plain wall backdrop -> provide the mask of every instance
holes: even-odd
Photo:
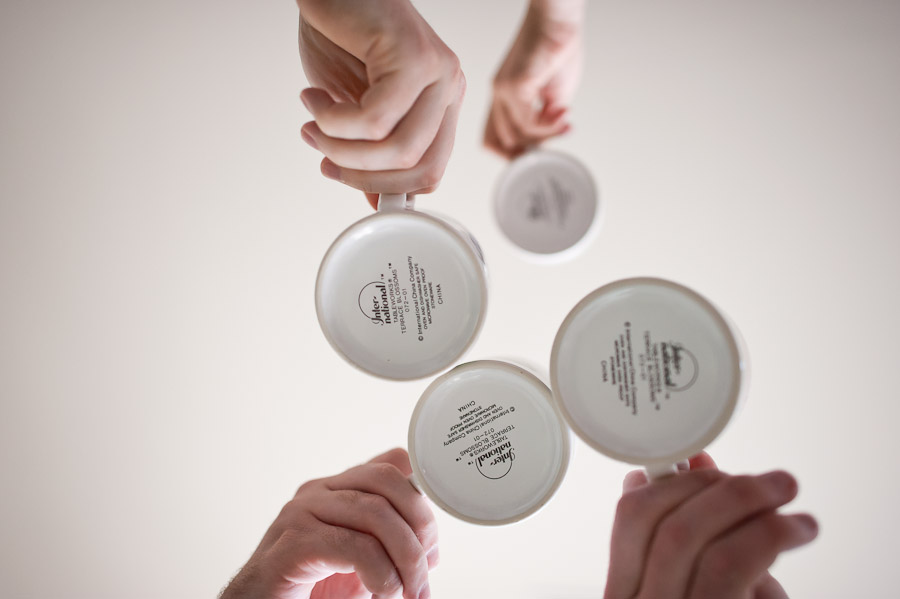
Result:
[[[303,480],[335,473],[405,441],[409,414],[428,380],[401,384],[375,380],[347,366],[330,350],[314,318],[313,289],[318,262],[334,236],[370,211],[361,194],[321,177],[318,154],[301,142],[299,128],[309,117],[297,97],[306,84],[297,53],[297,7],[288,0],[156,2],[2,0],[0,18],[0,594],[4,598],[213,598],[250,555],[269,523]],[[627,275],[659,275],[692,286],[726,310],[747,338],[753,369],[749,401],[710,451],[724,470],[746,473],[785,467],[798,477],[802,491],[790,509],[812,511],[822,524],[817,542],[780,558],[773,571],[794,598],[897,597],[895,561],[899,524],[897,362],[900,325],[900,3],[895,1],[591,2],[587,13],[585,79],[573,106],[573,132],[549,146],[576,155],[593,171],[601,190],[606,219],[595,243],[579,259],[549,268],[524,262],[506,246],[491,218],[491,192],[504,164],[479,146],[493,76],[520,21],[525,1],[423,0],[416,5],[461,60],[469,85],[452,158],[440,189],[419,204],[451,215],[471,229],[484,248],[493,280],[487,324],[468,359],[509,355],[546,366],[553,337],[566,312],[592,288]],[[467,525],[439,512],[442,563],[431,575],[434,597],[580,599],[602,595],[612,518],[626,466],[601,457],[578,441],[567,479],[548,507],[526,522],[495,529]]]

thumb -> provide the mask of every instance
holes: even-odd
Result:
[[[372,595],[370,591],[363,585],[356,573],[337,573],[321,581],[315,585],[309,599],[329,599],[335,597],[340,597],[343,599],[370,599]]]

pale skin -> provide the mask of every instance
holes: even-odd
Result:
[[[310,85],[300,96],[314,120],[305,124],[300,133],[305,142],[325,155],[320,167],[323,175],[364,191],[371,205],[376,206],[378,193],[430,193],[438,187],[451,153],[460,106],[465,92],[465,79],[456,56],[440,39],[407,0],[372,0],[362,3],[351,0],[300,0],[300,55]],[[509,159],[540,143],[570,130],[569,106],[580,79],[582,64],[582,25],[585,0],[532,0],[520,31],[495,78],[493,100],[485,129],[484,142],[487,148]]]
[[[777,511],[797,495],[797,481],[788,472],[776,471],[757,476],[732,476],[719,471],[707,453],[691,459],[690,471],[648,483],[643,471],[632,472],[625,478],[622,497],[618,505],[612,533],[609,572],[604,599],[787,599],[787,593],[767,571],[781,552],[810,543],[818,534],[818,523],[809,514],[785,514]]]
[[[453,145],[460,106],[465,92],[465,80],[456,55],[445,45],[408,0],[297,0],[300,11],[299,46],[304,70],[312,87],[303,90],[301,98],[314,120],[302,126],[301,135],[305,142],[325,155],[320,170],[325,176],[364,191],[374,207],[378,193],[428,193],[436,189],[447,165]]]
[[[411,468],[406,450],[396,448],[336,476],[310,481],[301,486],[292,500],[285,505],[246,564],[223,592],[220,599],[386,599],[390,598],[427,599],[431,596],[427,573],[438,563],[437,527],[433,514],[425,499],[410,483]]]
[[[584,0],[531,0],[521,28],[493,81],[493,96],[484,133],[484,143],[486,147],[505,158],[512,158],[550,138],[566,133],[571,127],[569,120],[569,108],[580,79],[583,60],[583,21],[585,6]]]
[[[787,599],[787,594],[767,570],[782,552],[810,543],[819,534],[816,520],[807,514],[786,514],[778,511],[797,495],[797,482],[788,472],[776,471],[757,476],[733,476],[720,471],[706,453],[691,458],[689,471],[649,483],[642,470],[627,474],[613,525],[609,570],[604,599]],[[399,447],[338,475],[306,482],[283,508],[244,567],[223,592],[221,599],[333,599],[429,599],[428,572],[438,563],[437,524],[425,498],[409,483],[411,469],[407,452]]]
[[[302,127],[303,140],[324,154],[322,174],[364,191],[374,207],[378,193],[429,193],[437,187],[450,156],[465,83],[459,62],[407,0],[300,0],[300,54],[311,86],[300,95],[314,119]],[[818,532],[816,521],[807,514],[781,514],[778,510],[797,495],[797,482],[784,471],[758,476],[733,476],[718,471],[708,455],[693,458],[690,471],[650,484],[640,471],[627,476],[614,524],[606,599],[783,599],[787,595],[767,570],[781,552],[809,543]],[[399,448],[334,477],[307,482],[279,514],[250,560],[223,593],[223,599],[269,597],[280,599],[429,598],[428,572],[437,562],[437,529],[429,506],[408,482],[410,471],[407,453]],[[485,146],[509,159],[569,129],[568,110],[581,73],[583,0],[532,0],[518,36],[498,72],[484,138]]]

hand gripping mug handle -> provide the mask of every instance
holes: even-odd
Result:
[[[380,212],[391,211],[397,211],[414,208],[415,200],[413,194],[379,194],[377,210]]]

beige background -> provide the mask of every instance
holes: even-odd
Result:
[[[297,9],[290,1],[82,2],[2,0],[0,15],[0,597],[141,598],[213,597],[245,560],[280,507],[303,480],[334,473],[404,441],[409,414],[426,381],[399,385],[375,380],[347,367],[327,346],[315,320],[312,291],[318,261],[335,235],[369,210],[360,195],[318,175],[318,155],[300,142],[299,127],[308,118],[297,96],[305,85],[296,48]],[[784,556],[774,570],[794,598],[895,597],[900,403],[897,393],[900,286],[900,4],[894,1],[594,2],[590,5],[585,81],[574,107],[574,132],[551,146],[580,156],[599,179],[606,213],[600,237],[583,257],[559,267],[525,264],[505,246],[490,218],[490,192],[504,164],[479,147],[491,79],[523,9],[522,1],[422,1],[419,8],[460,58],[470,83],[454,154],[440,190],[420,203],[457,217],[482,241],[492,273],[492,303],[484,332],[468,357],[513,356],[546,365],[554,332],[574,302],[600,284],[630,275],[661,275],[693,286],[724,308],[745,333],[754,367],[750,401],[711,451],[725,469],[752,473],[783,466],[798,475],[802,489],[794,508],[818,515],[823,531],[815,545]],[[443,562],[431,577],[435,597],[576,599],[599,596],[604,585],[609,527],[625,468],[579,445],[568,477],[552,504],[529,521],[500,529],[475,528],[440,514]]]

